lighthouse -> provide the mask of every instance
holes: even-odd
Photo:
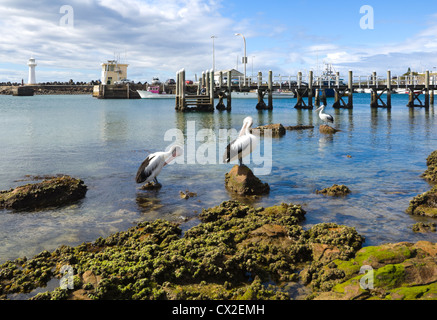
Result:
[[[35,68],[37,65],[34,58],[32,57],[31,57],[28,62],[27,64],[29,67],[28,84],[29,85],[36,84]]]

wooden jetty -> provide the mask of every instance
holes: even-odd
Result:
[[[273,110],[273,95],[275,91],[293,92],[297,100],[293,108],[298,109],[312,109],[326,103],[327,91],[334,92],[334,108],[353,108],[353,94],[361,90],[365,90],[370,93],[370,108],[392,108],[391,95],[397,90],[403,89],[409,93],[408,107],[428,107],[434,104],[434,91],[437,87],[435,76],[431,79],[429,71],[424,74],[423,84],[419,84],[419,76],[411,74],[398,77],[392,75],[391,71],[387,71],[387,78],[380,78],[375,71],[369,76],[354,76],[353,71],[349,71],[347,84],[340,79],[340,73],[336,73],[334,79],[327,81],[321,76],[315,77],[313,71],[309,71],[307,76],[298,71],[297,76],[273,76],[273,72],[269,70],[267,78],[263,78],[262,72],[258,72],[258,76],[246,77],[246,81],[232,79],[230,70],[225,74],[219,71],[218,80],[215,79],[214,70],[204,71],[197,86],[197,94],[187,93],[185,69],[181,69],[176,75],[176,111],[203,111],[212,112],[216,110],[231,110],[232,102],[232,92],[257,92],[258,102],[256,106],[258,110]],[[214,107],[215,99],[219,98],[218,104]],[[263,100],[267,94],[267,103]],[[424,100],[420,100],[423,94]]]

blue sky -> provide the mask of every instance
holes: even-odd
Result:
[[[332,63],[337,71],[343,73],[350,69],[357,75],[366,75],[374,71],[384,75],[388,68],[395,74],[404,73],[409,67],[418,71],[437,68],[437,4],[430,0],[421,1],[416,4],[406,1],[374,1],[348,0],[315,1],[206,0],[0,0],[0,28],[5,31],[0,39],[0,81],[20,81],[27,78],[27,60],[32,54],[37,60],[37,81],[86,81],[100,79],[100,63],[118,56],[124,62],[129,63],[128,77],[136,81],[150,81],[155,75],[163,79],[174,78],[177,70],[184,67],[191,78],[212,67],[212,35],[218,36],[215,40],[216,69],[235,68],[243,55],[243,40],[233,34],[238,32],[244,34],[247,42],[248,72],[273,70],[274,74],[294,75],[299,71],[317,70],[317,63]],[[360,8],[364,5],[372,6],[374,13],[374,29],[363,30],[360,26],[361,15]],[[63,5],[69,5],[73,10],[74,25],[62,25],[61,20],[65,15],[59,11]],[[240,72],[243,66],[239,63]]]

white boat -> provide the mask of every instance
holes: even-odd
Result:
[[[258,93],[256,92],[250,91],[252,92],[232,92],[231,94],[231,98],[234,99],[257,99],[258,97]],[[295,98],[295,94],[291,92],[273,92],[273,96],[272,94],[273,99],[288,99]],[[267,94],[263,97],[267,99]]]
[[[152,87],[148,89],[150,90],[137,90],[138,93],[142,99],[175,99],[176,95],[174,94],[168,94],[164,92],[160,92],[159,87]]]

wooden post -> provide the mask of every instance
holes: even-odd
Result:
[[[212,69],[211,68],[210,75],[210,103],[212,108],[214,108],[214,101],[215,93],[214,89],[215,85],[214,80],[214,73]]]
[[[312,109],[313,107],[313,101],[312,103],[313,97],[313,72],[311,69],[309,72],[308,89],[308,107]]]
[[[273,75],[272,70],[269,71],[268,84],[268,109],[273,109]]]
[[[130,92],[129,88],[129,84],[128,82],[126,86],[127,90],[127,99],[130,99],[130,93],[129,90]]]
[[[315,106],[318,107],[320,106],[320,90],[322,89],[316,88],[315,91]]]
[[[181,111],[185,111],[185,91],[186,87],[185,78],[185,69],[182,69],[181,74],[181,88],[180,109]]]
[[[430,101],[429,97],[430,85],[430,74],[428,70],[427,70],[425,74],[425,108],[429,108]]]
[[[350,109],[354,108],[353,107],[353,71],[351,70],[349,70],[348,87],[348,102],[347,107]]]
[[[231,94],[232,88],[231,75],[231,71],[228,71],[227,76],[228,96],[227,94],[227,110],[231,110]]]
[[[387,72],[387,108],[391,109],[391,101],[392,85],[391,72],[389,69]]]
[[[435,81],[435,77],[437,76],[433,75],[432,85],[431,88],[432,86],[430,93],[430,104],[433,105],[434,105],[434,97]]]
[[[321,98],[323,105],[327,106],[325,105],[327,105],[327,100],[326,93],[325,89],[321,89],[322,91],[322,100]],[[330,82],[331,81],[327,82],[330,83]]]
[[[209,70],[207,70],[205,74],[206,80],[205,84],[206,88],[206,95],[209,96],[210,96],[210,79]]]
[[[221,70],[219,73],[219,87],[221,90],[223,83],[223,73]]]
[[[175,108],[177,111],[179,107],[179,103],[180,87],[180,72],[179,70],[176,74],[176,93],[175,104]]]
[[[258,73],[258,87],[259,89],[262,85],[262,73],[260,70]]]

